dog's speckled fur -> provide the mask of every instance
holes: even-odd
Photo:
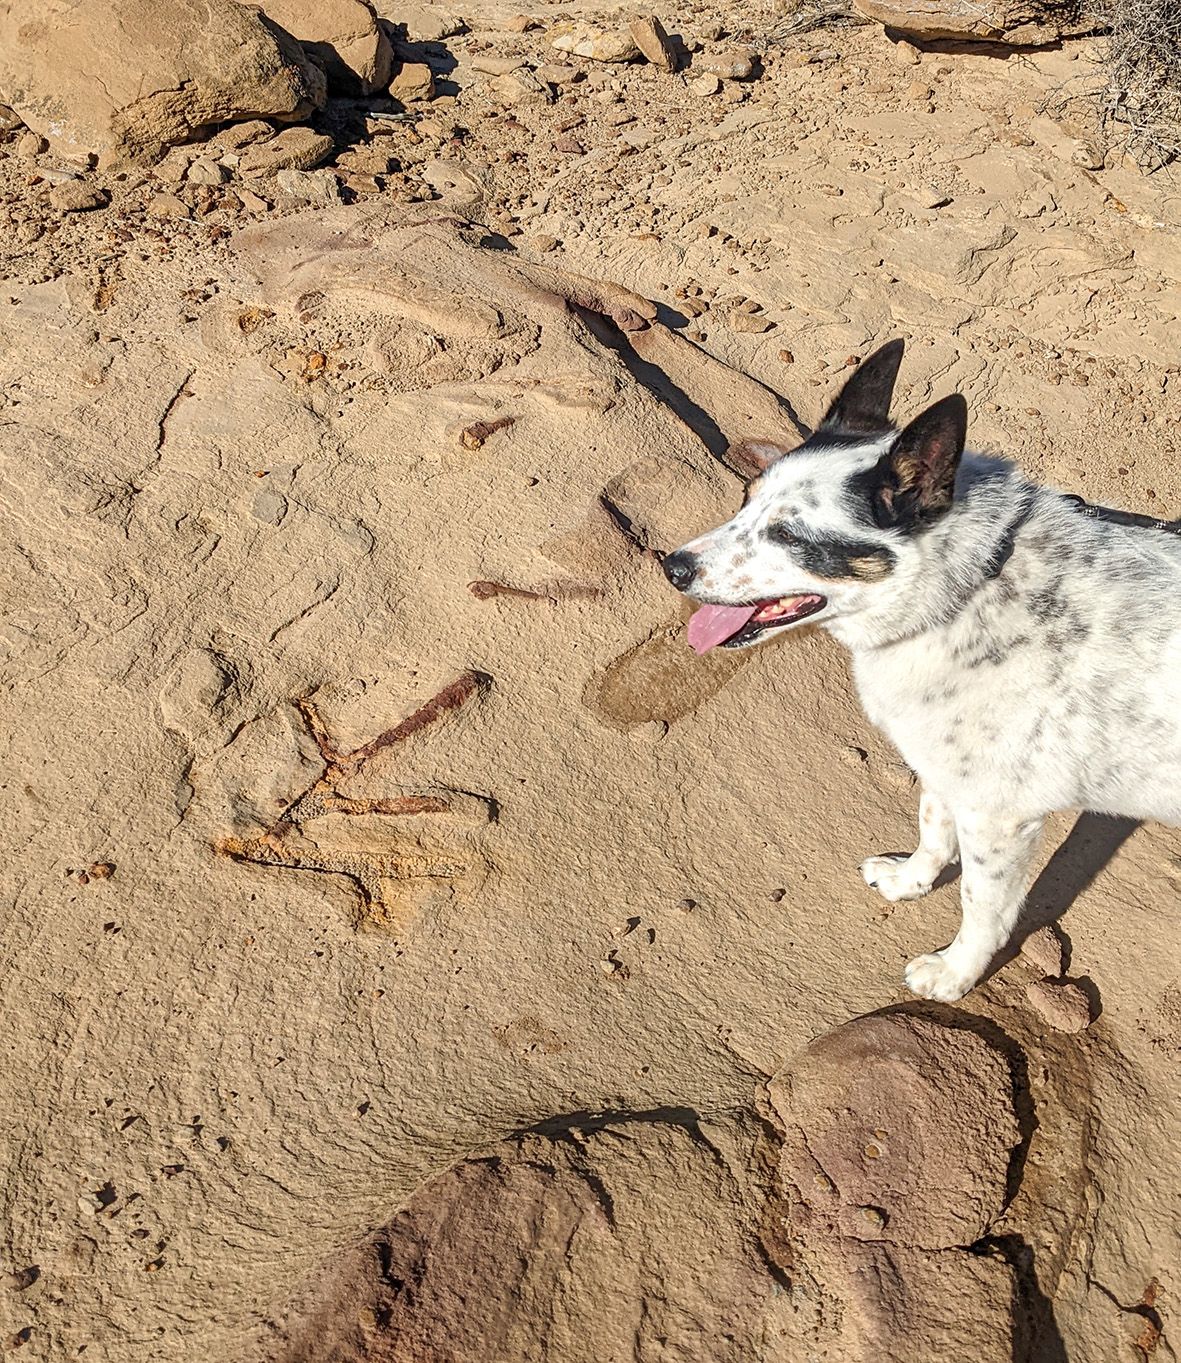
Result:
[[[819,592],[828,604],[812,617],[848,647],[866,716],[885,732],[922,781],[919,849],[907,858],[872,857],[861,866],[865,879],[890,901],[922,896],[957,855],[962,863],[962,926],[950,946],[910,962],[905,981],[919,996],[954,1001],[973,988],[1010,936],[1020,912],[1044,817],[1052,811],[1079,808],[1181,825],[1181,537],[1088,518],[1058,492],[1033,485],[1005,461],[962,451],[962,401],[948,398],[899,434],[886,417],[902,346],[895,342],[867,360],[838,398],[817,435],[784,458],[774,446],[737,516],[670,556],[696,574],[683,588],[697,600],[724,606]],[[794,625],[764,628],[758,640]]]

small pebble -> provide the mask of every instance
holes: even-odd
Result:
[[[1090,1003],[1085,993],[1074,983],[1043,980],[1028,985],[1025,992],[1029,1004],[1054,1030],[1071,1033],[1080,1032],[1091,1024]]]
[[[53,188],[48,195],[51,205],[62,212],[89,211],[107,206],[108,196],[104,191],[94,186],[78,181],[68,181]]]
[[[336,149],[332,137],[318,133],[309,127],[297,125],[286,128],[276,136],[265,141],[251,144],[241,152],[238,169],[245,175],[265,175],[285,168],[310,169],[324,161]]]
[[[527,69],[521,68],[494,79],[490,88],[493,97],[500,103],[510,107],[523,106],[543,106],[554,101],[550,86]]]
[[[553,86],[564,87],[575,82],[579,73],[576,67],[569,65],[554,63],[545,63],[536,67],[534,74],[541,80]]]
[[[48,142],[38,134],[30,131],[18,136],[12,145],[17,158],[23,160],[32,160],[48,149]]]
[[[916,199],[922,208],[935,209],[949,204],[951,201],[949,196],[931,184],[920,184],[915,191]]]
[[[655,720],[639,724],[630,730],[631,736],[641,742],[651,745],[659,743],[667,736],[669,726],[667,722]]]
[[[642,16],[632,21],[629,26],[630,35],[647,61],[670,73],[676,71],[677,55],[669,37],[660,20],[652,16]]]
[[[577,56],[611,64],[628,62],[640,56],[640,49],[629,32],[595,27],[591,25],[568,23],[556,24],[550,32],[550,44],[559,50]]]
[[[696,95],[705,97],[716,95],[721,88],[721,80],[715,74],[704,74],[688,81],[688,87]]]
[[[520,68],[526,63],[522,56],[499,56],[491,54],[479,54],[472,59],[472,66],[475,71],[485,74],[496,76],[504,75]]]
[[[748,50],[728,52],[700,54],[694,57],[692,65],[693,70],[713,74],[723,79],[733,80],[748,79],[754,72],[754,57]]]
[[[401,102],[424,101],[432,99],[435,93],[433,74],[430,67],[424,63],[404,62],[388,87],[390,95]]]
[[[229,179],[229,173],[226,168],[217,162],[206,159],[197,159],[189,166],[186,176],[187,182],[195,184],[210,185],[220,185]]]
[[[38,178],[42,181],[54,185],[60,185],[69,182],[77,182],[80,177],[76,172],[49,167],[39,166],[36,173]]]
[[[333,205],[341,202],[340,183],[336,175],[330,170],[303,171],[292,168],[285,168],[277,173],[276,182],[281,191],[297,199],[317,204]]]
[[[776,324],[770,318],[736,310],[731,312],[728,319],[730,328],[733,332],[758,334],[771,330]]]
[[[215,146],[230,152],[235,152],[246,146],[272,137],[276,130],[272,125],[262,120],[251,120],[233,124],[219,132],[213,140]]]
[[[1044,977],[1057,978],[1062,974],[1064,966],[1064,956],[1062,942],[1051,926],[1047,925],[1040,928],[1025,939],[1020,946],[1020,954],[1038,969]]]
[[[189,208],[181,199],[174,195],[162,192],[152,196],[147,205],[147,212],[154,217],[165,218],[187,218],[191,216]]]
[[[1102,169],[1105,161],[1104,153],[1092,143],[1080,140],[1076,142],[1071,154],[1071,163],[1084,169],[1093,171]]]

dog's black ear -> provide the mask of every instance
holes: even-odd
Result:
[[[967,425],[967,402],[961,395],[955,394],[938,401],[905,427],[868,475],[872,509],[875,521],[882,528],[912,529],[934,520],[951,507],[956,475],[965,444]]]
[[[756,478],[774,462],[791,452],[789,447],[770,440],[754,440],[744,439],[730,444],[725,452],[724,461],[741,476],[749,480]]]
[[[904,340],[896,339],[882,346],[863,361],[848,380],[822,420],[820,429],[840,428],[855,431],[882,431],[890,428],[889,409],[904,350]]]

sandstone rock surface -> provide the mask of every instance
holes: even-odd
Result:
[[[677,54],[668,34],[660,20],[653,16],[641,16],[632,21],[629,26],[629,34],[646,60],[670,73],[675,71],[677,66]]]
[[[319,1271],[308,1304],[292,1313],[280,1363],[393,1363],[412,1358],[477,1363],[495,1359],[543,1362],[573,1357],[651,1361],[672,1358],[742,1363],[761,1354],[760,1343],[773,1321],[776,1335],[785,1334],[792,1312],[762,1254],[758,1232],[762,1205],[755,1154],[757,1124],[748,1118],[703,1123],[632,1119],[594,1129],[525,1135],[464,1160],[419,1190],[384,1228]]]
[[[1011,1156],[1020,1136],[1006,1057],[975,1032],[900,1013],[859,1018],[818,1039],[770,1083],[770,1097],[785,1127],[779,1174],[787,1201],[784,1231],[803,1300],[837,1297],[845,1306],[830,1326],[841,1357],[865,1363],[935,1363],[949,1357],[971,1358],[977,1363],[1008,1363],[1013,1356],[1013,1277],[1005,1261],[963,1252],[985,1235],[1004,1209]]]
[[[376,7],[381,15],[389,21],[405,28],[410,38],[428,41],[440,41],[463,31],[465,27],[465,20],[460,16],[440,9],[429,3],[418,3],[414,0],[382,0]]]
[[[429,65],[419,62],[404,62],[401,66],[390,85],[390,93],[402,103],[429,100],[433,95],[435,90],[433,74]]]
[[[8,1045],[0,1336],[16,1359],[265,1363],[278,1327],[302,1330],[310,1315],[283,1307],[317,1274],[328,1289],[356,1247],[414,1208],[446,1171],[496,1156],[557,1171],[474,1178],[453,1241],[478,1224],[540,1227],[522,1295],[554,1307],[547,1363],[673,1362],[652,1333],[620,1331],[616,1285],[576,1156],[630,1215],[640,1206],[674,1231],[667,1249],[617,1234],[633,1274],[669,1279],[664,1301],[718,1327],[668,1262],[749,1263],[728,1234],[764,1203],[783,1134],[763,1105],[763,1079],[791,1068],[818,1035],[893,1002],[895,1015],[963,1021],[1010,1064],[1023,1137],[1008,1158],[1006,1188],[982,1179],[978,1215],[963,1219],[971,1249],[923,1247],[893,1185],[851,1179],[830,1224],[801,1172],[771,1189],[764,1363],[1112,1363],[1176,1303],[1177,1130],[1181,1130],[1181,957],[1160,928],[1177,900],[1178,831],[1146,826],[1080,891],[1106,836],[1050,857],[1032,902],[1041,915],[1072,897],[1072,967],[1103,1013],[1089,1032],[1067,1037],[1028,1006],[1025,956],[950,1010],[903,1003],[898,970],[956,930],[958,887],[936,891],[921,912],[886,912],[853,871],[865,853],[912,846],[918,799],[910,770],[862,714],[843,651],[819,629],[700,660],[684,644],[684,611],[659,570],[659,557],[739,506],[760,446],[793,447],[824,410],[851,357],[898,333],[911,337],[897,415],[952,390],[967,395],[974,441],[1044,479],[1114,506],[1181,510],[1178,198],[1166,178],[1113,167],[1084,174],[1071,158],[1088,128],[1021,111],[1051,106],[1086,63],[1051,49],[1019,61],[891,45],[876,24],[808,36],[810,66],[777,52],[758,79],[701,100],[679,79],[640,62],[607,68],[570,56],[559,104],[496,113],[491,80],[474,66],[559,56],[544,41],[556,9],[537,0],[468,9],[471,31],[445,43],[456,64],[429,118],[399,119],[382,101],[332,110],[333,171],[366,178],[373,200],[296,211],[277,174],[243,175],[241,161],[282,126],[271,118],[175,148],[150,176],[96,171],[78,180],[111,196],[108,208],[67,214],[49,199],[64,172],[37,131],[0,137],[0,684],[4,697],[4,969]],[[544,1260],[552,1229],[521,1207],[531,1181],[574,1206],[573,1269]],[[737,43],[771,1],[706,19],[661,10],[690,43]],[[664,1213],[668,1168],[721,1223],[698,1255],[687,1212]],[[762,1148],[730,1138],[719,1115],[756,1105]],[[694,1117],[734,1184],[698,1177]],[[676,1335],[681,1363],[712,1363],[713,1338]],[[483,1260],[497,1301],[513,1301],[513,1264]],[[621,1283],[620,1316],[661,1287]],[[222,185],[186,181],[199,161],[221,162]],[[905,95],[917,75],[938,115],[927,118]],[[767,317],[765,335],[732,331],[728,318]],[[1050,821],[1047,856],[1072,821]],[[428,1287],[454,1258],[424,1263]]]
[[[1055,1030],[1075,1034],[1084,1030],[1091,1024],[1091,1006],[1086,994],[1078,985],[1072,982],[1047,979],[1030,983],[1026,988],[1026,996],[1032,1008]]]
[[[855,0],[856,9],[890,28],[924,39],[957,39],[1004,42],[1016,45],[1035,45],[1053,42],[1070,35],[1086,32],[1094,27],[1094,18],[1088,20],[1075,0]]]
[[[238,168],[246,175],[265,174],[288,168],[308,170],[322,162],[332,152],[333,142],[331,138],[305,127],[294,127],[285,130],[275,137],[264,142],[252,143],[241,155]]]
[[[368,93],[385,88],[390,78],[393,54],[391,43],[370,5],[361,0],[265,0],[263,7],[267,16],[294,36],[309,55],[325,69],[330,87],[343,93]]]
[[[886,1226],[889,1239],[933,1250],[977,1241],[1003,1207],[1007,1165],[1018,1135],[1008,1070],[1002,1055],[975,1033],[904,1015],[878,1015],[847,1024],[815,1042],[771,1088],[772,1098],[787,1128],[782,1176],[799,1189],[808,1225],[826,1224],[855,1239],[878,1239]],[[881,1226],[862,1214],[866,1206],[881,1210]]]
[[[603,29],[585,24],[564,23],[556,26],[550,33],[550,42],[553,47],[572,55],[610,64],[627,62],[639,57],[641,50],[631,33],[626,30]]]
[[[323,74],[308,62],[298,44],[255,11],[228,0],[90,0],[82,6],[63,0],[9,0],[0,7],[0,90],[28,126],[47,137],[58,154],[81,159],[97,156],[101,163],[158,159],[169,145],[186,141],[212,125],[262,116],[281,119],[302,118],[324,102]]]

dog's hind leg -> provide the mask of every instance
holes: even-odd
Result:
[[[918,849],[911,855],[894,854],[871,857],[861,864],[861,873],[869,886],[877,889],[886,900],[893,901],[916,899],[927,894],[940,874],[958,858],[958,841],[954,817],[945,803],[930,791],[924,789],[920,802],[920,829]]]
[[[913,959],[906,968],[905,981],[912,992],[921,997],[949,1002],[960,999],[978,982],[995,955],[1010,938],[1022,907],[1043,819],[1018,821],[1002,813],[956,815],[962,863],[961,897],[962,925],[953,942],[942,950]]]

